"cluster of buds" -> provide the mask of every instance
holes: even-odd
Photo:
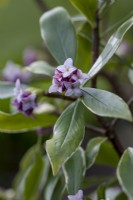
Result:
[[[82,190],[78,190],[78,192],[74,195],[68,195],[68,199],[71,200],[83,200],[83,191]]]
[[[49,89],[49,93],[57,92],[61,93],[65,92],[65,95],[68,96],[72,96],[72,95],[76,97],[82,96],[82,92],[80,88],[80,87],[84,82],[87,78],[88,80],[88,75],[84,73],[79,69],[73,66],[73,62],[71,58],[68,58],[64,63],[63,65],[59,66],[55,69],[55,73],[53,77],[52,85]]]
[[[25,115],[33,117],[32,113],[33,113],[34,108],[37,106],[36,101],[36,94],[26,91],[23,90],[21,86],[20,81],[18,78],[16,82],[16,88],[15,86],[14,93],[15,97],[12,103],[13,103],[14,106],[16,106],[17,110],[20,112],[24,113]]]

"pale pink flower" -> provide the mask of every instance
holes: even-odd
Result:
[[[72,73],[72,72],[76,71],[76,67],[73,66],[73,62],[71,58],[68,58],[64,63],[63,65],[57,67],[57,69],[61,72],[62,72],[64,78],[65,78],[71,75]]]
[[[78,192],[74,195],[68,195],[68,199],[71,200],[83,200],[83,191],[82,190],[78,190]]]

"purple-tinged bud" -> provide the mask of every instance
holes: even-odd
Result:
[[[83,94],[81,89],[79,88],[80,84],[80,83],[81,82],[77,81],[73,83],[70,83],[64,82],[65,88],[66,86],[66,91],[65,95],[68,96],[72,96],[72,95],[76,97],[79,97],[83,95],[81,94]]]
[[[35,49],[33,48],[27,48],[24,50],[23,57],[24,65],[27,66],[34,62],[38,60],[37,57],[37,53]]]
[[[15,63],[11,61],[8,61],[6,64],[5,68],[3,70],[2,74],[5,81],[14,82],[16,82],[17,79],[20,79],[22,83],[23,82],[29,82],[31,79],[31,73],[26,71],[22,71],[22,70],[19,65],[18,65]]]
[[[28,116],[32,116],[33,117],[32,113],[33,113],[34,108],[37,106],[36,101],[36,94],[30,92],[24,91],[23,90],[21,86],[20,81],[18,78],[16,82],[16,88],[15,86],[14,93],[15,97],[12,103],[13,103],[14,107],[15,105],[18,111],[23,113]]]
[[[74,195],[68,195],[68,199],[71,200],[83,200],[83,191],[82,190],[78,190],[78,192]]]
[[[19,78],[20,78],[21,74],[21,70],[18,65],[11,61],[8,61],[6,64],[4,69],[3,70],[2,74],[5,81],[14,82]]]
[[[63,88],[62,83],[55,79],[53,79],[52,84],[49,89],[49,93],[52,93],[57,92],[62,93],[63,92]]]
[[[88,74],[83,73],[81,70],[77,69],[77,70],[71,77],[71,79],[75,81],[79,81],[81,85],[82,84],[83,84],[85,80],[89,79],[88,78]]]

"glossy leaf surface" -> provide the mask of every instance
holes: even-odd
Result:
[[[96,159],[99,152],[101,146],[106,140],[106,138],[102,137],[97,137],[95,138],[90,140],[87,146],[86,151],[86,167],[89,168],[93,165]]]
[[[40,74],[52,77],[54,73],[54,70],[56,70],[47,63],[48,62],[42,61],[37,61],[33,63],[29,66],[25,68],[27,69],[26,70],[30,71],[31,72],[36,74]]]
[[[112,117],[125,119],[131,121],[132,121],[132,117],[129,109],[126,103],[118,96],[110,92],[98,89],[92,88],[82,88],[83,94],[83,96],[82,101],[87,108],[92,112],[100,116],[103,116]]]
[[[25,131],[34,129],[39,127],[43,127],[50,126],[54,124],[57,118],[57,117],[49,113],[37,114],[36,113],[35,118],[26,117],[26,116],[20,113],[15,114],[11,115],[0,112],[0,130],[1,132],[12,133],[23,132]]]
[[[99,72],[102,68],[110,59],[114,54],[119,46],[125,34],[133,24],[133,17],[132,17],[129,19],[121,25],[115,33],[111,36],[106,45],[100,56],[98,58],[88,73],[89,77],[89,79]]]
[[[54,58],[56,59],[59,64],[63,64],[66,59],[70,57],[71,58],[74,60],[75,60],[77,44],[76,41],[76,35],[75,30],[71,21],[69,15],[65,9],[61,7],[57,7],[45,13],[44,14],[41,18],[40,20],[41,30],[41,34],[44,41]]]
[[[53,138],[47,141],[46,144],[46,150],[47,152],[52,166],[53,174],[56,175],[59,169],[65,161],[69,159],[70,156],[74,153],[81,143],[84,135],[84,122],[83,109],[82,105],[80,101],[77,101],[69,106],[62,114],[57,121],[54,128],[54,133]]]
[[[124,154],[122,156],[118,165],[117,172],[117,177],[121,186],[123,189],[123,190],[127,195],[130,199],[133,199],[133,188],[132,190],[133,182],[133,169],[132,171],[133,167],[133,148],[127,148],[129,149],[125,150]]]
[[[64,168],[64,173],[67,187],[69,195],[70,194],[75,194],[81,187],[81,185],[83,178],[85,170],[85,157],[83,149],[79,148],[67,162],[65,163]]]
[[[97,6],[97,0],[70,0],[71,3],[81,12],[86,16],[88,20],[92,27],[96,26],[95,25],[95,21]]]

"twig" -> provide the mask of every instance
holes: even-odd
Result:
[[[108,126],[107,125],[103,119],[101,117],[97,116],[98,121],[100,122],[104,129],[103,128],[102,132],[99,128],[97,129],[93,127],[93,128],[89,126],[89,128],[93,130],[94,131],[96,131],[103,134],[103,130],[104,130],[104,135],[106,135],[112,144],[114,148],[118,154],[120,156],[121,156],[123,152],[123,148],[121,144],[120,143],[119,139],[118,139],[114,129],[114,124],[115,126],[116,122],[112,123],[112,125]],[[93,58],[93,64],[96,61],[99,55],[100,40],[99,39],[99,16],[97,11],[96,16],[96,18],[95,23],[96,21],[96,26],[93,30],[92,48],[93,50],[92,54]],[[92,80],[92,87],[96,87],[97,77],[96,75]],[[106,74],[105,78],[106,77],[110,79],[108,80],[111,81],[112,84],[112,77],[108,76],[107,75],[109,74]],[[115,85],[113,83],[114,90],[116,87],[116,82]]]
[[[98,10],[96,13],[96,21],[95,19],[96,25],[95,27],[92,31],[92,59],[93,65],[97,59],[99,55],[99,46],[100,42],[99,37],[99,21],[100,23],[99,17]],[[94,88],[96,87],[97,77],[96,75],[92,80],[91,84],[92,82],[92,87]]]
[[[101,128],[93,126],[94,125],[87,124],[86,126],[86,130],[87,129],[94,132],[99,133],[104,136],[105,136],[106,132],[106,129]]]
[[[35,1],[42,12],[43,14],[44,12],[45,11],[49,9],[47,7],[43,0],[35,0]]]
[[[51,93],[50,93],[43,91],[42,95],[50,98],[56,98],[70,101],[75,101],[76,99],[76,98],[62,95],[61,94],[53,93],[55,94]]]

